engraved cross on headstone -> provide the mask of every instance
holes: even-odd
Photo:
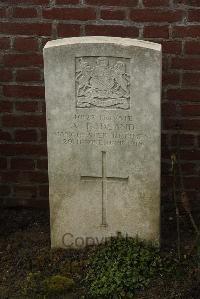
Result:
[[[107,182],[110,181],[115,181],[113,182],[119,181],[123,181],[128,182],[128,177],[108,177],[106,173],[106,152],[104,151],[102,151],[102,175],[101,177],[93,176],[81,176],[81,180],[90,181],[101,181],[102,191],[102,221],[101,225],[105,227],[106,225],[107,227],[106,214],[106,208],[105,203],[107,199]]]

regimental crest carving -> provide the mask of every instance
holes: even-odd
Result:
[[[129,68],[130,60],[125,58],[107,57],[80,57],[76,59],[76,108],[89,108],[96,107],[101,108],[124,109],[130,109],[130,81]]]

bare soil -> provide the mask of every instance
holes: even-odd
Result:
[[[66,275],[73,278],[76,284],[75,292],[73,293],[61,298],[88,298],[81,282],[84,275],[86,262],[89,254],[89,250],[50,250],[50,235],[49,212],[45,210],[29,209],[19,209],[2,209],[0,217],[0,298],[36,298],[35,295],[27,297],[23,293],[28,273],[42,272],[45,276],[59,274]],[[200,299],[200,268],[189,268],[184,276],[179,279],[166,279],[161,277],[155,281],[145,290],[140,291],[135,298],[140,299]],[[169,251],[176,247],[176,229],[175,216],[166,212],[163,218],[162,228],[162,247],[165,252]],[[181,221],[182,248],[187,253],[192,247],[195,237],[193,230],[186,216],[182,216]],[[197,222],[199,222],[197,215],[196,217]]]

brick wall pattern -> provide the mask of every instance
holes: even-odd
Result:
[[[172,185],[170,155],[177,149],[177,127],[180,132],[180,152],[184,186],[195,206],[200,202],[200,81],[200,0],[194,0],[4,0],[0,0],[0,140],[0,204],[12,206],[17,205],[30,206],[48,202],[48,182],[45,111],[42,50],[47,40],[75,36],[96,35],[117,36],[143,39],[160,43],[163,47],[163,63],[162,122],[162,197],[165,202],[170,202]]]

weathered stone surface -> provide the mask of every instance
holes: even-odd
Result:
[[[50,192],[51,227],[52,247],[78,246],[105,241],[105,238],[115,235],[119,232],[133,236],[138,235],[142,238],[159,241],[160,197],[160,115],[161,45],[137,40],[107,37],[81,37],[79,38],[70,38],[48,42],[44,50],[46,103],[47,107],[48,145]]]

